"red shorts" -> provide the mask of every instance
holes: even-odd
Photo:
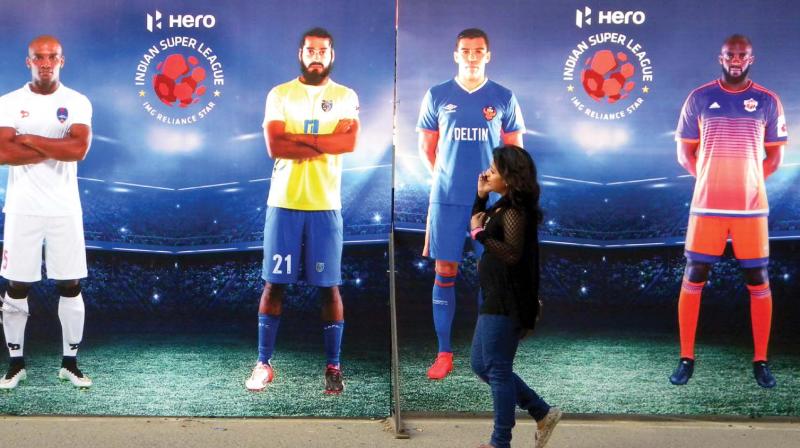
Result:
[[[728,237],[732,240],[733,251],[736,258],[744,268],[762,267],[767,266],[769,259],[768,220],[766,216],[750,217],[729,217],[690,215],[685,245],[685,256],[692,261],[707,263],[713,263],[719,260],[724,251]]]

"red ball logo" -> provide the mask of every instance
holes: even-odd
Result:
[[[635,66],[628,61],[628,57],[624,52],[619,52],[615,55],[611,50],[600,50],[591,57],[587,59],[585,65],[588,67],[581,72],[581,82],[588,95],[598,102],[605,97],[608,103],[614,103],[628,96],[629,92],[634,89],[635,83],[629,80],[635,73]]]
[[[199,84],[206,78],[206,70],[198,66],[199,62],[197,58],[193,56],[186,58],[179,54],[172,54],[156,66],[159,73],[153,77],[153,87],[156,94],[161,101],[169,106],[178,103],[180,107],[184,108],[199,101],[199,97],[206,93],[206,87]]]

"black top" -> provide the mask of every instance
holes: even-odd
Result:
[[[479,312],[483,314],[496,314],[509,316],[523,328],[530,329],[534,328],[539,309],[538,291],[539,287],[539,266],[538,235],[536,225],[536,213],[532,207],[527,210],[514,207],[509,199],[505,196],[486,211],[487,200],[477,196],[473,206],[472,215],[485,210],[488,216],[482,231],[476,235],[476,239],[484,245],[485,249],[477,267],[484,300]]]

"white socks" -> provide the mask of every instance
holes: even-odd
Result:
[[[62,326],[63,346],[63,355],[73,357],[77,355],[78,348],[82,340],[83,334],[85,311],[83,298],[81,293],[74,297],[61,297],[59,301],[58,314]]]
[[[6,294],[2,308],[3,314],[3,330],[7,347],[8,348],[10,357],[22,357],[23,353],[25,329],[29,310],[27,298],[23,299],[15,299],[11,298]]]

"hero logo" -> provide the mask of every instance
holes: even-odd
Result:
[[[598,11],[596,24],[612,24],[619,25],[632,23],[636,25],[640,25],[644,23],[646,19],[644,11]],[[583,10],[577,9],[575,23],[578,28],[582,28],[583,26],[592,24],[592,9],[585,6]]]
[[[168,28],[213,28],[216,23],[216,18],[212,15],[178,15],[170,14],[168,20]],[[152,32],[156,29],[162,29],[162,13],[156,10],[154,15],[146,13],[146,27],[148,31]]]

